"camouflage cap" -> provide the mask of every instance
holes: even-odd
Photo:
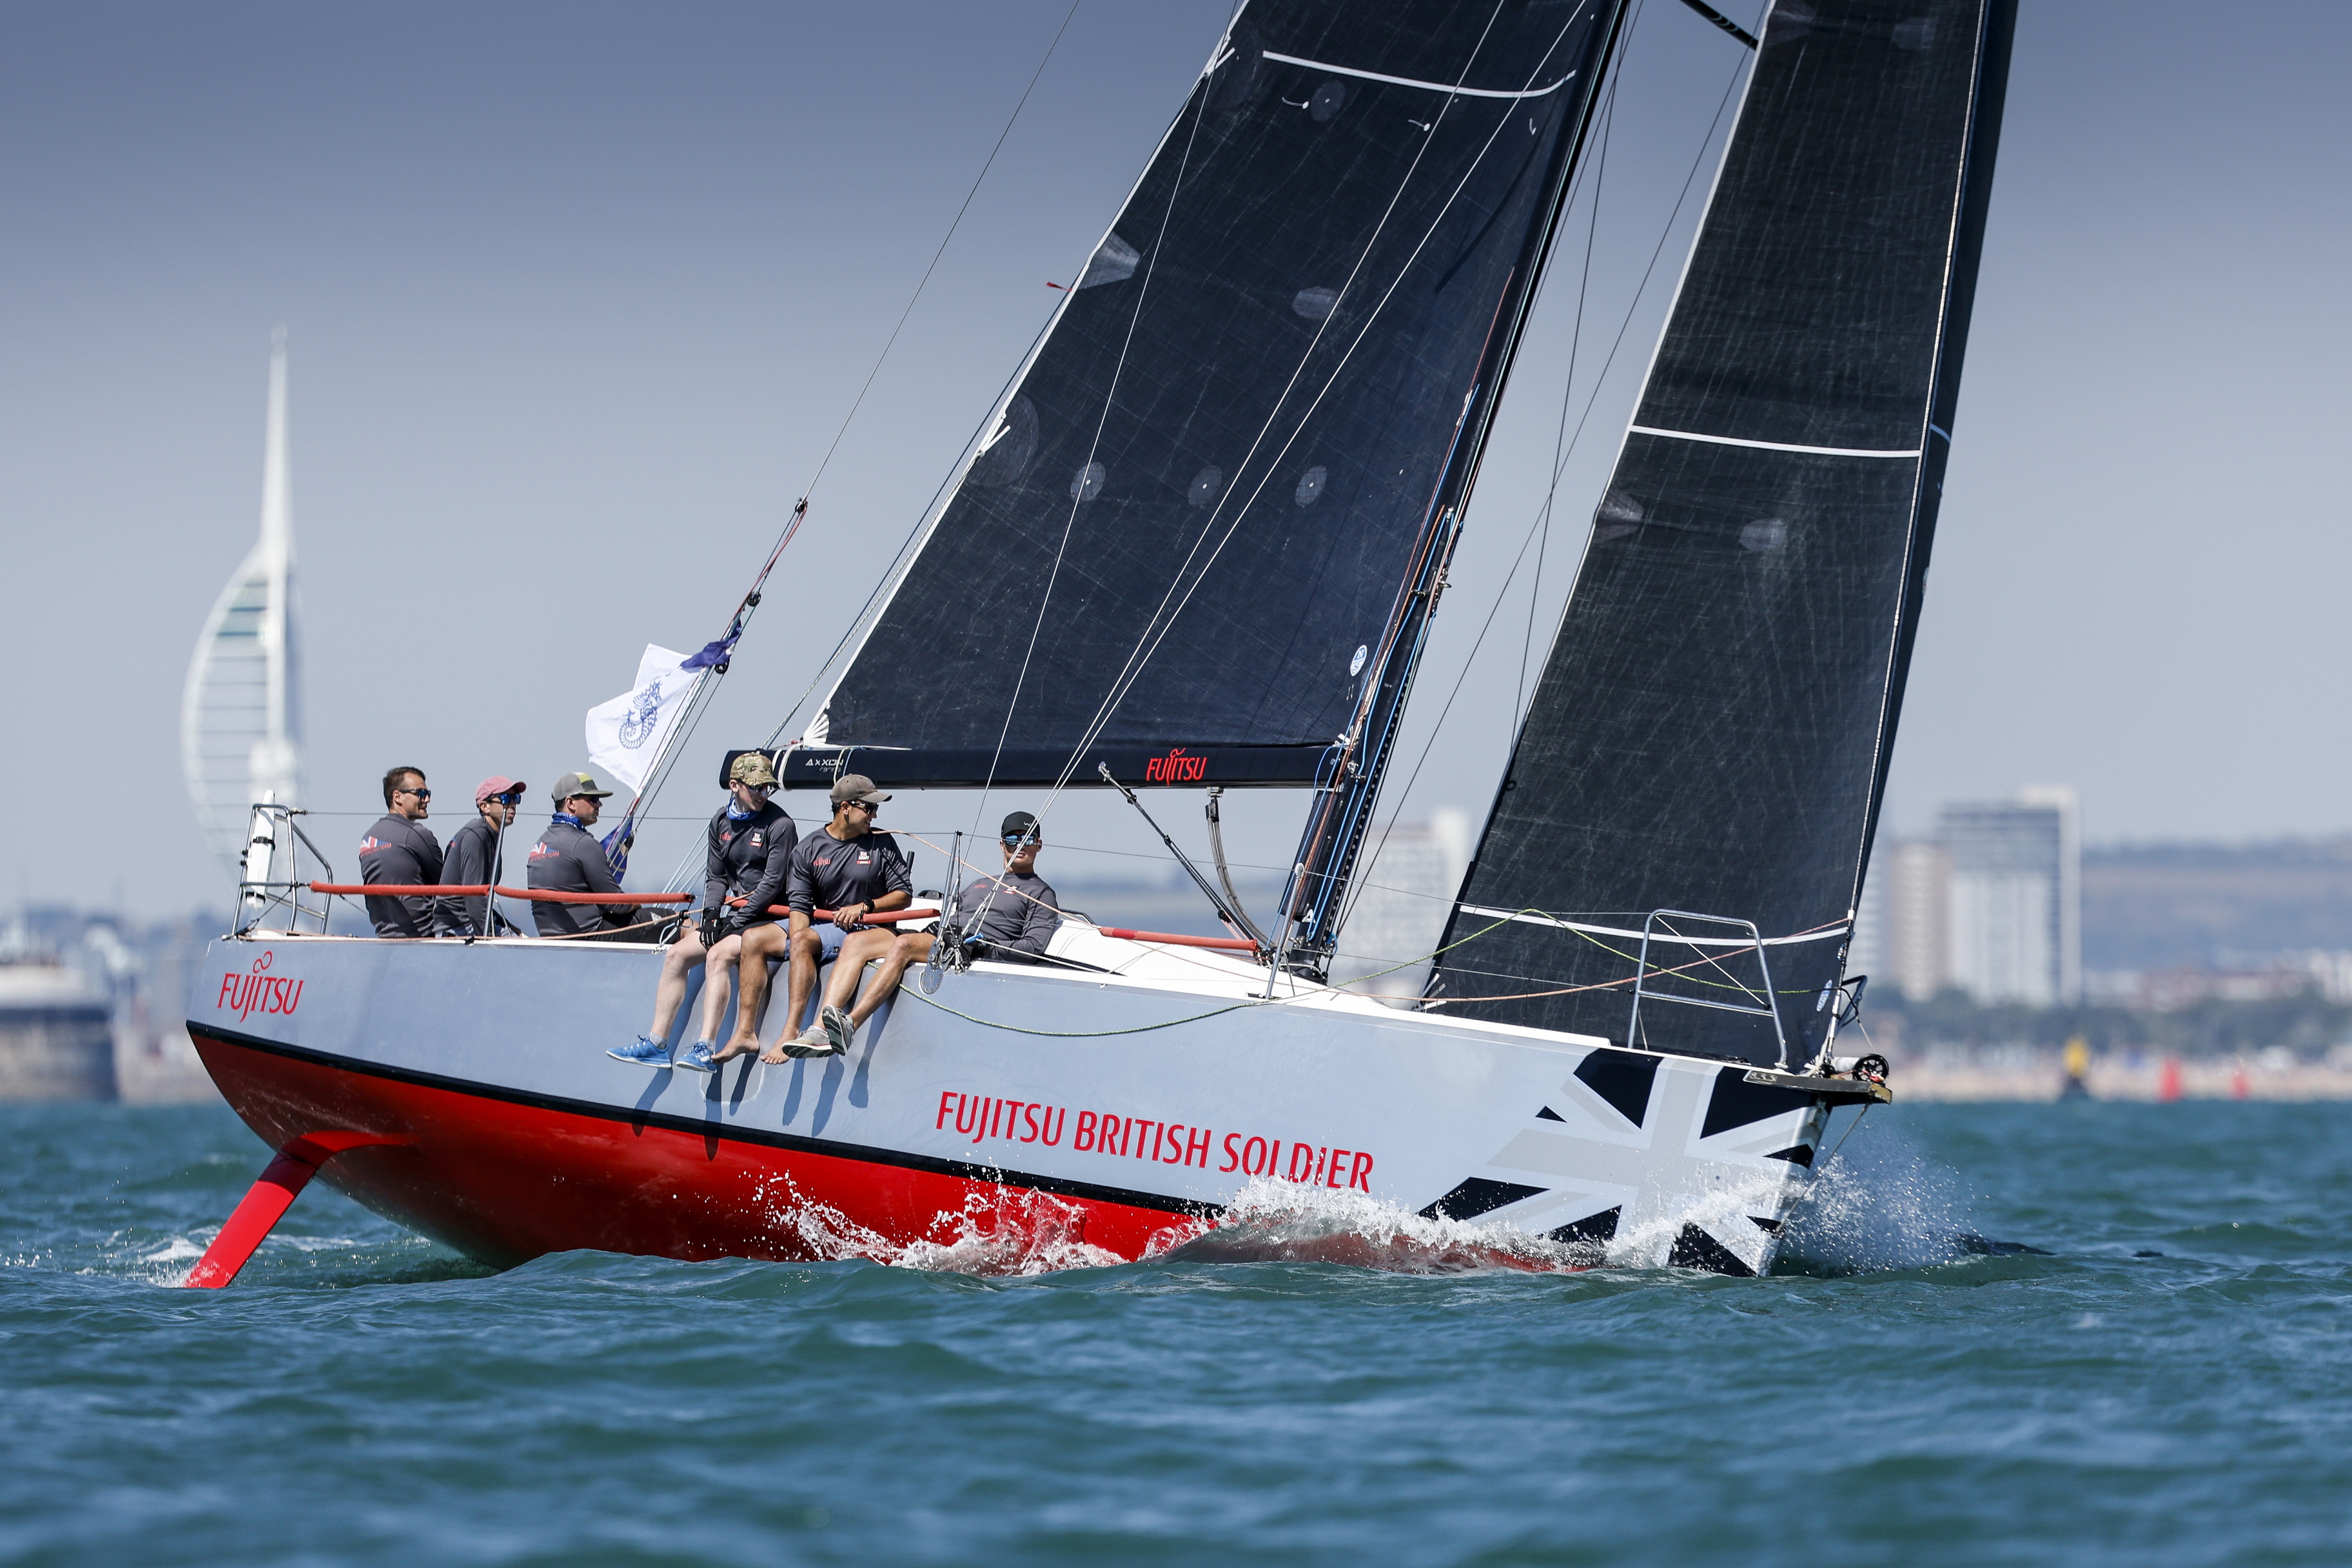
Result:
[[[598,798],[607,797],[615,793],[601,786],[593,775],[583,771],[561,774],[551,791],[554,803],[560,806],[568,799],[577,796]]]
[[[750,785],[775,785],[777,778],[770,760],[762,752],[750,751],[737,757],[730,771],[730,783],[739,782]]]

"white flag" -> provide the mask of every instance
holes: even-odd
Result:
[[[633,791],[641,791],[652,766],[703,670],[682,668],[686,655],[648,644],[642,658],[634,689],[589,710],[585,723],[586,747],[592,766],[612,774]]]

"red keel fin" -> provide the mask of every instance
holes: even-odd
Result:
[[[184,1285],[187,1289],[221,1289],[231,1282],[326,1160],[354,1147],[405,1143],[405,1136],[332,1131],[306,1133],[289,1142],[271,1162],[227,1220]]]

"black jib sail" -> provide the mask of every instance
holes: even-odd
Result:
[[[1949,441],[2012,30],[2014,0],[1780,0],[1771,13],[1722,169],[1542,676],[1450,926],[1429,993],[1451,1013],[1750,1060],[1808,1059],[1828,1024],[1899,709]],[[1765,939],[1773,1010],[1747,926]]]
[[[1517,320],[1592,101],[1619,0],[1406,0],[1372,8],[1330,0],[1255,0],[1236,20],[982,440],[784,773],[789,784],[842,767],[906,784],[1097,783],[1098,762],[1127,782],[1307,784],[1350,720],[1475,398],[1490,406],[1499,369],[1487,350]]]

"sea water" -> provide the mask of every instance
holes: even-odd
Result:
[[[1107,1264],[1035,1205],[962,1215],[929,1246],[894,1251],[818,1212],[802,1228],[826,1262],[698,1264],[573,1253],[494,1273],[406,1234],[315,1184],[230,1289],[175,1288],[266,1159],[261,1144],[222,1108],[0,1107],[0,1392],[9,1437],[0,1472],[0,1561],[15,1563],[990,1563],[2340,1564],[2352,1563],[2352,1106],[2192,1103],[1898,1107],[1871,1112],[1828,1163],[1775,1277],[1746,1280],[1671,1270],[1563,1270],[1557,1252],[1501,1228],[1435,1225],[1367,1202],[1260,1187],[1220,1226],[1145,1263]]]

